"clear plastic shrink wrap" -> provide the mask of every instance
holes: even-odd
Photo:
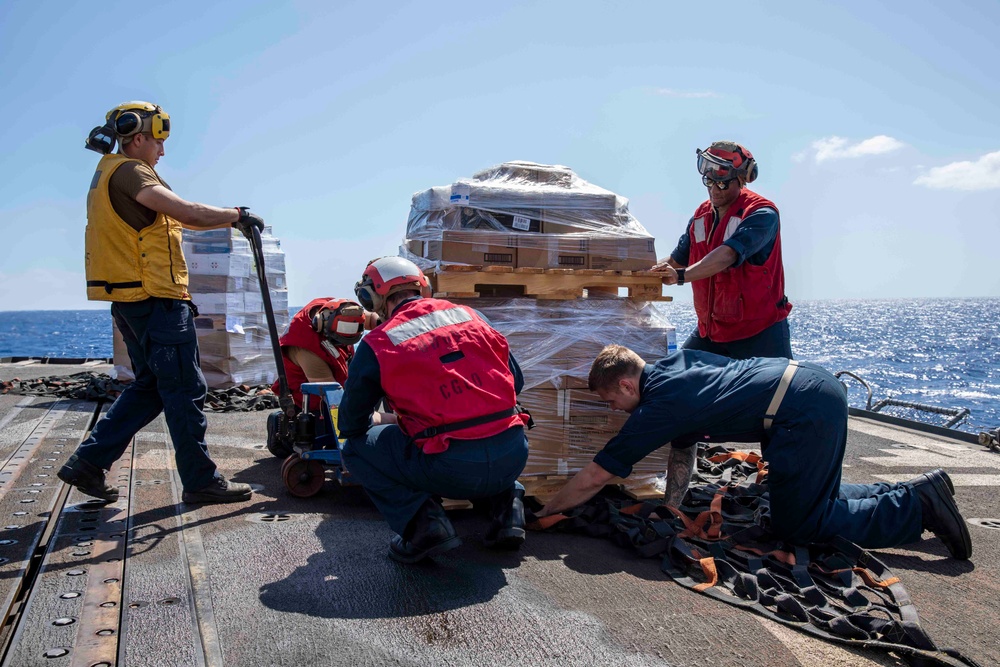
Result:
[[[525,375],[525,387],[518,399],[532,414],[536,427],[528,432],[531,454],[521,479],[570,476],[586,465],[626,421],[628,414],[613,411],[586,387],[590,366],[601,349],[610,342],[626,345],[651,362],[677,347],[674,329],[659,306],[641,298],[662,301],[659,277],[639,279],[631,272],[648,271],[656,261],[654,239],[628,210],[628,200],[582,179],[567,167],[509,161],[448,185],[414,194],[401,254],[419,265],[428,274],[436,294],[480,310],[506,338]],[[628,486],[648,486],[666,467],[668,449],[660,449],[635,466]],[[615,296],[621,291],[613,286],[618,278],[652,284],[646,290],[628,282],[630,298]],[[444,278],[464,280],[472,291],[441,286],[458,282]],[[550,286],[559,299],[541,297]],[[519,292],[521,281],[529,287]]]
[[[189,271],[189,292],[200,313],[195,322],[200,347],[201,367],[210,388],[219,389],[243,384],[252,385],[273,383],[276,374],[260,287],[249,242],[237,230],[227,228],[207,231],[183,230],[183,248]],[[285,258],[278,239],[272,235],[270,226],[262,234],[265,271],[279,334],[289,322],[287,286],[285,275]]]
[[[446,186],[435,187],[413,195],[402,254],[426,271],[457,264],[495,266],[583,269],[631,271],[649,269],[656,261],[653,236],[628,212],[628,200],[583,180],[567,167],[526,162],[507,162]]]
[[[612,297],[556,301],[525,298],[492,298],[458,299],[453,301],[478,309],[504,335],[523,372],[525,384],[518,400],[531,414],[536,427],[528,432],[530,447],[529,460],[522,477],[574,474],[591,461],[596,453],[617,433],[628,417],[627,413],[613,411],[596,394],[589,391],[587,382],[591,364],[602,348],[611,342],[625,345],[651,363],[676,348],[675,331],[660,308],[650,303]],[[658,450],[635,466],[630,481],[645,484],[644,477],[664,473],[667,450]]]

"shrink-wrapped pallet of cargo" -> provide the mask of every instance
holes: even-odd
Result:
[[[584,180],[567,167],[519,161],[502,163],[449,185],[436,187],[414,194],[401,254],[415,262],[426,271],[435,271],[450,266],[495,266],[499,267],[627,271],[649,270],[656,261],[653,237],[629,211],[627,199]]]
[[[184,230],[183,247],[189,274],[189,291],[199,312],[195,322],[200,347],[201,367],[210,388],[226,388],[243,384],[251,385],[270,384],[275,379],[275,368],[259,282],[249,242],[236,230],[225,228],[205,231]],[[262,235],[265,271],[276,322],[279,332],[289,323],[284,255],[278,239],[272,235],[270,227],[266,227]]]
[[[400,254],[418,264],[428,274],[434,295],[479,309],[505,337],[526,378],[520,401],[531,413],[536,427],[529,431],[530,455],[521,478],[531,495],[543,496],[559,488],[569,476],[581,470],[622,426],[629,415],[614,411],[586,386],[591,364],[601,349],[610,342],[626,345],[651,362],[676,348],[674,328],[653,302],[663,301],[661,275],[650,271],[656,260],[654,239],[629,211],[627,199],[583,180],[567,167],[526,162],[507,162],[447,185],[415,193]],[[666,468],[667,449],[655,452],[635,467],[626,487],[653,489]]]

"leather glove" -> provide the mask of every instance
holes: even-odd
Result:
[[[239,230],[245,236],[249,239],[252,238],[252,233],[251,228],[255,227],[262,233],[265,226],[264,220],[256,214],[251,212],[247,207],[236,207],[240,214],[239,219],[233,223],[233,227]]]

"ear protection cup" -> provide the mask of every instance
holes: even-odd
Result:
[[[134,110],[121,110],[109,120],[116,133],[121,137],[130,137],[144,131],[150,132],[155,139],[164,139],[169,136],[170,128],[170,117],[157,107],[156,111],[140,113]]]
[[[758,167],[756,162],[752,157],[747,159],[746,166],[746,183],[750,183],[757,179],[758,173]]]
[[[354,291],[359,302],[365,310],[372,312],[378,312],[384,300],[372,287],[370,279],[366,277],[356,283]]]
[[[142,126],[143,125],[141,116],[137,113],[132,111],[126,111],[118,114],[112,122],[117,134],[122,137],[128,137],[141,132]]]

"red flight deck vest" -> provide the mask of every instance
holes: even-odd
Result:
[[[397,416],[399,426],[426,454],[439,453],[448,449],[451,440],[482,439],[527,423],[528,415],[513,413],[516,403],[513,375],[508,367],[509,349],[506,339],[491,327],[471,308],[432,298],[422,298],[400,305],[390,319],[367,334],[364,340],[372,348],[379,365],[382,385],[387,401]],[[428,428],[452,425],[501,412],[510,409],[512,414],[480,424],[423,437],[418,436]]]
[[[792,307],[785,297],[780,228],[770,255],[763,265],[757,266],[745,261],[738,267],[731,267],[709,278],[691,282],[695,310],[697,315],[699,335],[720,344],[749,338],[787,317]],[[723,244],[733,234],[740,223],[755,211],[765,207],[778,209],[773,203],[754,192],[744,188],[737,199],[724,213],[728,217],[713,226],[714,214],[710,201],[703,202],[696,211],[688,229],[690,242],[689,267]]]
[[[313,329],[310,314],[312,310],[323,305],[334,298],[322,297],[311,301],[292,318],[286,332],[278,339],[283,352],[283,361],[288,384],[296,405],[302,407],[301,385],[309,381],[302,369],[288,358],[284,350],[288,347],[299,347],[316,354],[330,367],[335,380],[343,386],[346,382],[349,362],[353,358],[354,350],[353,346],[338,346],[327,340]],[[271,389],[275,394],[279,394],[279,384],[276,380]]]

